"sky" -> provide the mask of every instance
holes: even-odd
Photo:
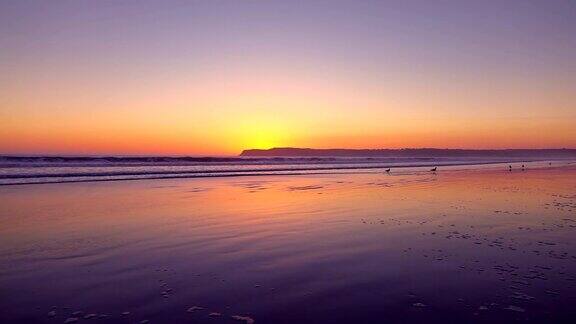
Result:
[[[133,155],[236,155],[243,149],[285,146],[321,148],[392,148],[415,147],[459,148],[576,148],[576,1],[381,1],[298,1],[208,0],[204,1],[146,0],[107,1],[69,0],[50,1],[2,0],[0,4],[0,154]]]

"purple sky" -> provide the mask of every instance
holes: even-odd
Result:
[[[560,130],[557,138],[538,141],[535,134],[529,143],[511,142],[511,146],[568,145],[576,141],[576,134],[567,128],[566,122],[576,122],[576,1],[142,1],[47,1],[5,0],[0,2],[0,117],[9,124],[0,134],[10,138],[11,145],[0,139],[0,151],[31,151],[40,149],[30,143],[43,134],[54,139],[42,144],[58,152],[57,140],[76,135],[104,151],[110,139],[96,138],[86,131],[88,117],[98,124],[91,132],[118,133],[121,126],[106,126],[107,121],[118,118],[134,138],[144,135],[185,151],[175,138],[186,137],[196,144],[189,150],[210,151],[204,148],[216,145],[214,151],[237,150],[236,145],[217,147],[224,140],[202,125],[231,124],[210,114],[233,116],[260,115],[267,122],[277,116],[289,121],[303,121],[318,132],[307,137],[300,128],[272,121],[292,137],[268,141],[272,144],[345,145],[336,140],[345,136],[365,138],[366,146],[373,146],[383,134],[409,134],[406,129],[385,124],[386,116],[396,115],[400,124],[438,118],[429,125],[418,125],[420,129],[448,128],[455,121],[469,125],[478,136],[491,130],[475,125],[481,122],[494,123],[495,131],[505,131],[503,124],[517,125],[511,131],[544,132],[551,127]],[[182,124],[177,134],[142,131],[137,127],[154,127],[153,121],[160,120],[159,129],[168,129],[172,120],[177,124],[183,119],[195,120],[188,134]],[[447,133],[436,146],[492,146],[470,137],[470,142],[457,143]],[[330,129],[345,127],[344,121],[350,123],[350,132],[335,132]],[[389,132],[381,133],[374,121],[387,125]],[[263,100],[247,99],[270,93],[274,94]],[[75,151],[74,144],[60,149]],[[523,120],[534,127],[522,128]],[[420,144],[416,138],[405,145]],[[236,107],[233,102],[236,98],[242,98]],[[73,125],[82,125],[82,130],[75,130]],[[537,126],[541,120],[547,127]]]

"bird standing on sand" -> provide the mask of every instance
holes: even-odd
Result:
[[[385,172],[390,173],[391,169],[392,168],[389,168],[385,170]]]
[[[430,170],[432,172],[436,172],[437,171],[437,167],[435,167]]]

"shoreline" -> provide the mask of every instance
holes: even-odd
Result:
[[[173,179],[135,182],[77,183],[53,186],[18,186],[0,189],[2,227],[0,231],[0,287],[7,298],[0,299],[0,322],[60,323],[76,314],[105,316],[110,323],[142,322],[175,323],[227,323],[235,316],[249,317],[257,323],[370,323],[383,318],[392,323],[434,321],[479,322],[485,323],[531,319],[537,322],[559,322],[573,318],[573,302],[576,298],[576,198],[574,192],[576,165],[511,172],[493,167],[459,168],[437,172],[329,174],[230,178]]]
[[[366,170],[375,170],[391,168],[404,173],[409,172],[426,172],[429,168],[434,166],[451,168],[443,171],[452,170],[457,167],[506,165],[522,163],[532,163],[529,168],[544,168],[570,166],[576,163],[576,160],[540,160],[533,159],[529,160],[515,161],[457,162],[448,162],[412,163],[397,165],[387,164],[377,165],[366,165],[302,168],[251,169],[234,171],[228,170],[192,171],[176,171],[154,172],[128,173],[113,173],[109,174],[89,173],[50,174],[42,175],[35,174],[25,175],[0,175],[0,181],[12,179],[59,178],[71,178],[94,177],[90,179],[84,179],[49,181],[27,182],[0,183],[1,186],[70,183],[81,182],[95,182],[118,181],[177,179],[212,178],[224,177],[271,176],[309,175],[318,174],[344,174],[375,173],[378,171],[370,172],[362,172]],[[133,177],[99,179],[95,177],[120,177],[122,176],[131,176]],[[358,172],[321,172],[324,171],[338,171],[359,170]],[[540,164],[553,162],[562,164],[553,166]],[[165,174],[162,176],[156,176],[161,174]]]

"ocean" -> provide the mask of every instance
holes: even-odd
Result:
[[[344,173],[362,173],[381,172],[390,167],[396,172],[415,172],[428,171],[430,167],[437,166],[444,169],[465,168],[469,166],[507,168],[508,164],[531,163],[532,167],[545,164],[550,160],[536,157],[530,158],[461,157],[388,157],[382,158],[374,157],[366,158],[356,157],[352,158],[334,157],[281,157],[259,158],[227,157],[56,157],[52,156],[42,157],[25,157],[3,156],[0,160],[0,185],[97,181],[178,178],[218,177],[273,175],[323,174]],[[554,160],[555,163],[566,163],[571,160]],[[521,168],[519,164],[514,168]]]

